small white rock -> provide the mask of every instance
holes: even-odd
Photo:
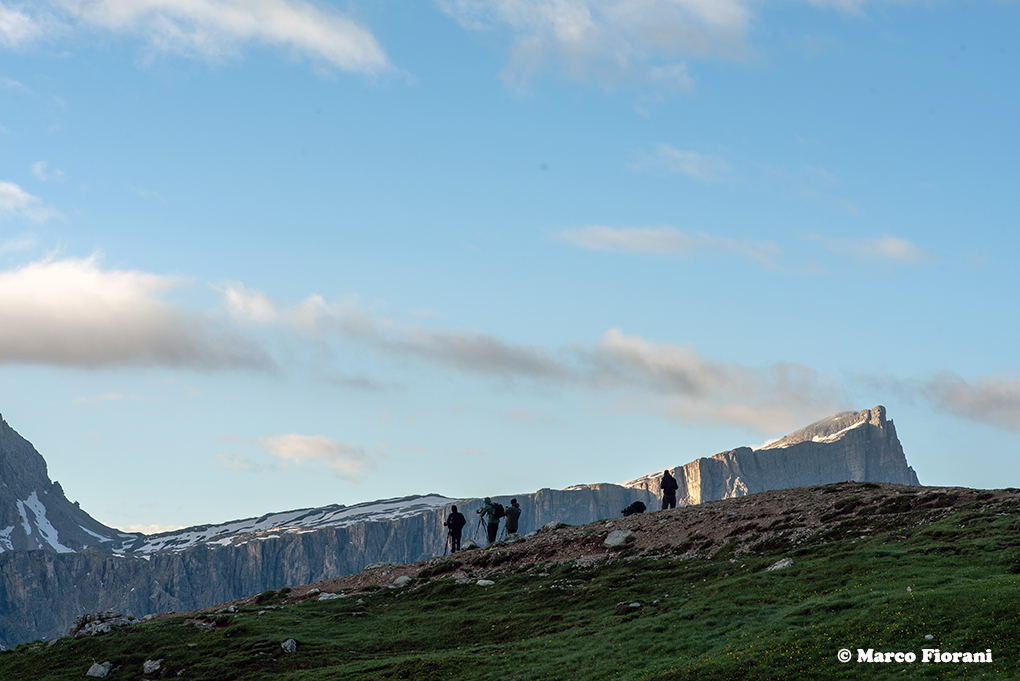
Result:
[[[494,581],[485,579],[481,579],[476,582],[477,585],[485,587],[494,585],[495,583]]]
[[[285,653],[294,653],[297,649],[297,642],[292,638],[290,638],[280,644]]]

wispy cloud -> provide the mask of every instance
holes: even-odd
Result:
[[[85,259],[52,257],[0,273],[0,359],[0,363],[31,363],[92,368],[131,365],[179,367],[202,369],[245,368],[271,369],[275,366],[268,355],[233,329],[202,313],[184,310],[160,299],[168,291],[186,284],[186,280],[134,271],[101,269],[95,257]]]
[[[141,35],[156,50],[192,57],[198,57],[216,61],[235,56],[248,43],[285,47],[297,55],[346,71],[373,74],[389,69],[389,60],[371,32],[350,18],[325,5],[319,5],[299,0],[192,0],[186,3],[175,0],[105,0],[88,6],[82,14],[82,23],[114,32]],[[57,0],[65,8],[76,11],[81,4],[78,0]]]
[[[733,255],[758,261],[767,265],[775,265],[783,251],[777,246],[768,242],[744,241],[710,235],[700,232],[689,234],[669,227],[653,228],[613,228],[597,225],[559,233],[557,237],[584,249],[612,252],[682,256],[686,257],[702,254]]]
[[[298,465],[306,464],[321,465],[333,471],[335,475],[350,482],[358,482],[363,473],[374,468],[375,462],[362,447],[343,443],[322,435],[311,436],[292,433],[289,434],[273,435],[258,438],[259,446],[285,465],[292,463]]]
[[[887,260],[911,263],[915,263],[934,259],[934,254],[909,241],[897,237],[889,236],[874,238],[855,239],[830,237],[811,234],[808,238],[822,244],[823,247],[835,254],[873,260]]]
[[[265,324],[278,323],[300,332],[327,336],[335,334],[390,356],[413,357],[432,365],[480,376],[597,391],[609,395],[624,395],[626,407],[664,415],[677,420],[714,421],[773,432],[831,413],[838,406],[846,406],[841,386],[836,381],[801,364],[783,363],[757,368],[702,358],[693,349],[648,340],[611,328],[595,343],[552,348],[508,342],[495,336],[474,331],[436,330],[399,323],[369,313],[351,304],[330,304],[314,296],[292,307],[279,306],[262,293],[235,286],[221,290],[241,314]]]
[[[18,216],[40,223],[55,217],[64,217],[57,209],[43,203],[41,199],[28,193],[18,185],[12,182],[0,181],[0,220],[5,216]]]
[[[157,192],[142,188],[134,187],[130,187],[131,191],[144,199],[156,200],[166,204],[166,199]]]
[[[44,161],[39,161],[31,165],[31,171],[33,176],[43,181],[53,180],[58,181],[63,181],[66,177],[65,173],[61,170],[57,169],[50,170],[48,162]]]
[[[155,400],[140,395],[128,393],[112,392],[86,397],[80,397],[72,400],[72,404],[96,404],[106,402],[119,402],[123,401],[136,402],[150,402]]]
[[[951,372],[943,372],[926,382],[921,389],[922,393],[937,406],[957,416],[971,420],[1020,432],[1020,374],[1008,374],[984,376],[970,382]]]
[[[246,46],[257,45],[285,48],[294,55],[328,67],[363,74],[379,74],[391,69],[388,58],[371,31],[350,17],[326,5],[298,0],[129,0],[48,0],[48,5],[67,12],[76,28],[88,27],[143,39],[153,51],[218,62],[239,56]],[[68,32],[66,22],[56,22],[40,1],[30,12],[0,5],[0,45],[14,49],[34,41],[62,37]]]
[[[706,182],[715,182],[730,178],[733,171],[728,161],[722,156],[681,149],[665,143],[659,143],[652,153],[642,152],[638,153],[631,164],[631,168],[641,171],[664,172],[682,174]]]
[[[35,240],[31,237],[27,236],[14,238],[4,242],[0,242],[0,257],[13,253],[20,252],[29,249],[35,244]]]
[[[749,52],[743,39],[752,16],[746,0],[437,0],[442,9],[469,30],[506,29],[513,35],[509,63],[501,76],[515,88],[526,88],[529,80],[546,67],[556,68],[572,79],[597,81],[609,86],[623,82],[654,85],[683,90],[693,86],[684,59],[693,56],[718,56],[726,58],[741,58]]]
[[[7,89],[18,90],[31,94],[31,90],[20,82],[3,76],[0,80],[0,85]],[[2,3],[0,3],[0,8],[2,8]],[[0,34],[2,34],[2,29],[0,29]]]
[[[221,467],[232,472],[257,473],[266,470],[266,466],[258,463],[249,458],[240,456],[233,453],[223,452],[216,454],[215,457]]]
[[[0,46],[10,49],[17,49],[30,43],[42,37],[46,34],[48,26],[52,24],[52,18],[47,15],[33,16],[26,13],[17,7],[8,7],[4,2],[0,0]],[[6,78],[1,82],[11,82]]]
[[[762,368],[751,368],[734,363],[705,359],[692,349],[668,343],[655,342],[610,328],[591,351],[592,375],[601,385],[631,390],[630,408],[658,413],[680,421],[710,421],[742,426],[766,432],[776,432],[833,412],[846,401],[842,386],[831,377],[796,363],[778,363]]]

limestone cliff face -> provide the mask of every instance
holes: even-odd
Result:
[[[0,552],[0,645],[8,647],[23,641],[65,635],[73,620],[84,613],[113,610],[138,617],[157,612],[182,611],[209,606],[285,586],[304,584],[359,571],[369,564],[379,562],[404,563],[443,554],[446,537],[443,522],[449,511],[449,505],[410,517],[292,533],[225,546],[202,544],[180,551],[165,550],[143,556],[119,555],[93,548],[79,552],[59,553],[47,549]],[[545,489],[533,494],[515,496],[523,510],[518,530],[525,534],[555,519],[573,525],[618,515],[634,499],[652,503],[650,494],[609,484],[580,486],[566,490]],[[485,543],[485,529],[478,527],[479,498],[456,502],[469,521],[463,536]],[[498,502],[508,504],[511,497],[493,497]]]
[[[156,612],[180,611],[209,606],[285,586],[303,584],[355,572],[372,563],[413,561],[443,554],[446,535],[442,524],[453,502],[468,519],[463,538],[484,541],[485,531],[478,523],[479,498],[454,502],[435,495],[296,511],[151,536],[121,533],[98,522],[66,499],[58,484],[49,481],[43,456],[0,419],[0,646],[64,635],[78,615],[112,609],[137,617]],[[690,504],[770,490],[851,480],[868,480],[918,485],[917,476],[908,465],[891,421],[886,420],[884,407],[839,414],[807,427],[761,449],[739,448],[672,469],[680,484],[679,502]],[[652,511],[659,506],[658,472],[625,485],[596,484],[517,495],[522,512],[519,529],[522,535],[553,520],[578,525],[616,516],[633,501],[643,501]],[[511,497],[493,497],[506,506]]]
[[[704,458],[670,470],[679,483],[678,504],[694,504],[770,490],[799,487],[851,480],[887,482],[919,486],[917,475],[907,462],[892,421],[886,419],[885,407],[877,407],[859,412],[846,412],[821,420],[757,450],[743,447]],[[629,482],[626,486],[658,493],[660,472]]]

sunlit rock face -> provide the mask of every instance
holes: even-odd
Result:
[[[49,481],[44,460],[32,445],[0,419],[0,645],[8,647],[23,641],[66,635],[73,622],[83,614],[111,610],[139,617],[152,613],[200,608],[290,585],[299,585],[356,572],[375,562],[402,563],[444,554],[446,537],[443,522],[454,502],[469,521],[462,536],[485,544],[485,529],[478,522],[481,499],[456,500],[433,494],[290,511],[154,535],[123,533],[101,524],[65,498],[59,484]],[[680,486],[677,500],[686,505],[764,491],[850,480],[918,484],[883,407],[836,414],[759,449],[740,448],[671,469]],[[659,472],[622,485],[595,484],[516,495],[522,510],[518,531],[522,535],[554,521],[577,525],[617,516],[634,501],[642,501],[650,511],[659,507]],[[492,499],[508,506],[511,496],[498,496]]]
[[[823,419],[758,449],[742,447],[697,460],[671,470],[679,485],[678,504],[695,504],[776,489],[783,489],[854,480],[920,485],[916,473],[908,464],[892,420],[887,420],[884,406],[858,412],[845,412]],[[658,492],[660,472],[626,483],[626,487]]]

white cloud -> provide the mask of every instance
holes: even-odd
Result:
[[[285,465],[289,463],[301,464],[308,463],[320,464],[330,469],[339,477],[352,482],[358,482],[362,473],[374,468],[374,462],[362,447],[341,443],[329,437],[319,435],[313,436],[291,433],[286,434],[266,436],[258,438],[259,445],[273,456],[277,458]]]
[[[0,220],[6,215],[23,217],[36,222],[42,222],[55,217],[62,217],[61,213],[54,208],[43,203],[41,199],[26,192],[18,185],[12,182],[0,181]]]
[[[720,181],[726,179],[732,175],[731,165],[722,156],[705,154],[689,150],[679,149],[668,144],[659,143],[652,154],[642,153],[637,156],[632,166],[635,170],[652,171],[659,171],[682,174],[706,182]]]
[[[65,173],[59,169],[49,170],[47,161],[39,161],[32,164],[31,169],[32,175],[38,179],[45,181],[52,180],[61,181],[65,179]]]
[[[163,294],[186,283],[183,279],[133,271],[100,269],[95,259],[61,259],[49,258],[0,273],[0,363],[32,363],[91,368],[130,365],[151,365],[205,369],[236,368],[273,369],[272,359],[233,330],[205,315],[184,310],[160,299]]]
[[[600,251],[685,256],[700,254],[723,254],[736,255],[758,261],[767,265],[773,265],[783,254],[779,247],[766,242],[750,242],[700,233],[689,234],[672,228],[631,228],[617,229],[604,226],[590,226],[582,229],[563,232],[557,236],[581,248]]]
[[[331,7],[298,0],[104,0],[100,2],[83,2],[79,0],[50,0],[74,15],[78,23],[121,34],[140,35],[157,51],[217,61],[237,55],[246,44],[258,44],[288,48],[296,55],[346,71],[369,74],[381,73],[391,68],[386,55],[370,31]]]
[[[45,34],[48,23],[48,17],[33,17],[14,6],[9,7],[6,3],[0,0],[0,46],[11,49],[17,49],[40,38]]]
[[[970,383],[954,373],[943,372],[925,384],[921,389],[922,393],[941,408],[963,418],[1008,429],[1014,431],[1020,431],[1020,375],[994,375],[981,377]]]
[[[468,30],[509,29],[514,40],[503,78],[522,88],[535,73],[549,65],[554,65],[574,79],[587,80],[591,77],[608,85],[624,80],[646,84],[669,83],[673,88],[686,89],[692,85],[682,58],[690,56],[721,56],[727,58],[741,58],[749,52],[743,40],[752,16],[746,0],[437,0],[440,7]]]
[[[828,237],[809,234],[808,238],[819,242],[828,250],[838,255],[845,255],[874,260],[891,260],[910,263],[919,262],[934,259],[934,254],[909,241],[897,237],[885,236],[878,238],[853,239]]]

